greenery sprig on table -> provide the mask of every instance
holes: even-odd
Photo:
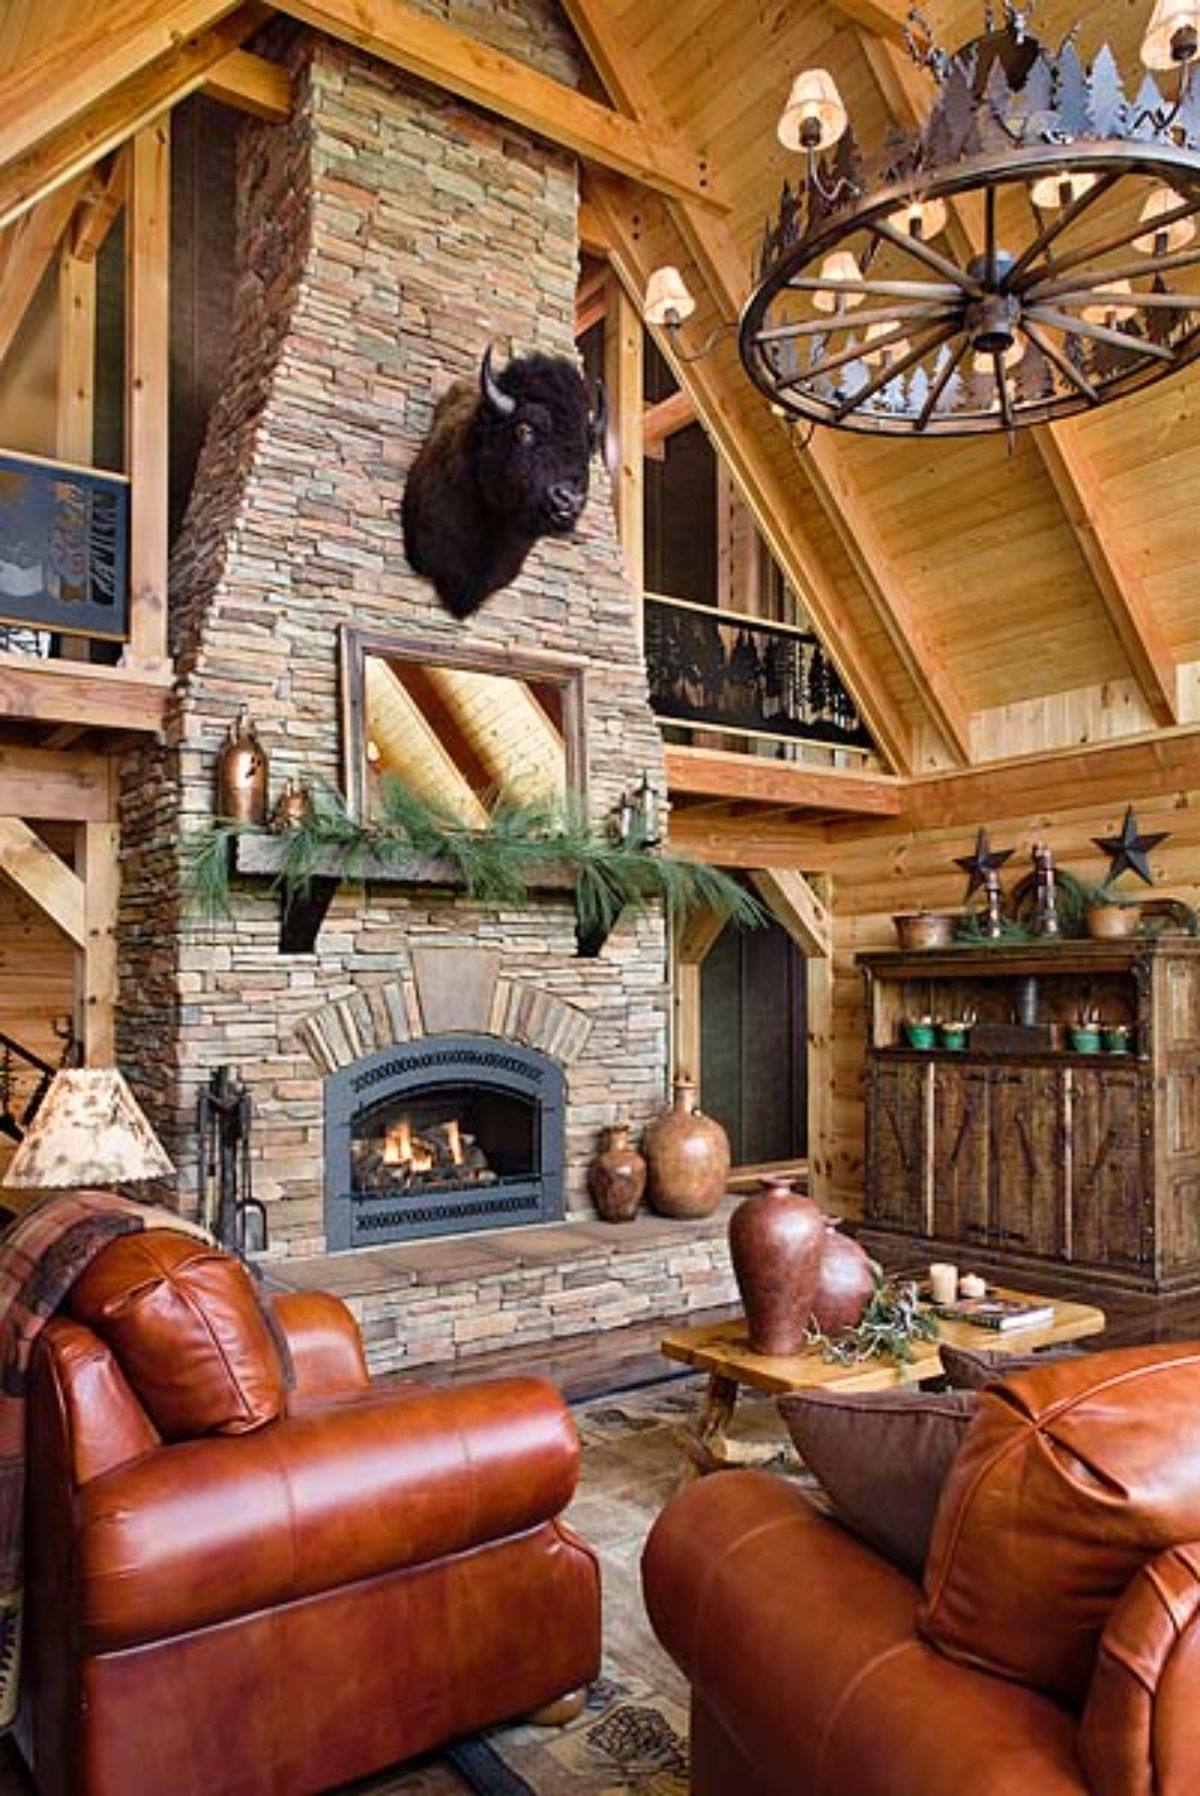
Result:
[[[765,909],[750,892],[722,870],[660,852],[636,838],[621,842],[589,819],[581,806],[569,803],[497,804],[485,830],[469,825],[391,776],[382,783],[378,813],[364,823],[350,814],[340,794],[325,786],[314,790],[311,815],[271,838],[280,844],[281,863],[275,882],[290,901],[303,894],[315,877],[363,878],[382,867],[402,878],[413,855],[441,861],[474,901],[517,907],[525,903],[539,868],[555,863],[573,871],[577,914],[582,930],[610,930],[625,908],[641,909],[657,898],[676,918],[703,907],[740,926],[759,927],[766,919]],[[230,912],[233,843],[242,836],[267,836],[262,826],[219,820],[186,843],[189,896],[194,908],[211,921]]]
[[[876,1263],[872,1262],[876,1287],[858,1324],[831,1339],[816,1328],[809,1333],[809,1342],[824,1347],[824,1358],[831,1363],[852,1365],[874,1358],[892,1358],[904,1365],[914,1361],[914,1342],[936,1339],[938,1332],[937,1318],[928,1307],[920,1303],[916,1282],[888,1279]]]

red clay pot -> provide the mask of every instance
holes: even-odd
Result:
[[[831,1334],[857,1326],[876,1287],[870,1260],[858,1243],[842,1233],[833,1219],[825,1218],[826,1230],[812,1305],[813,1320],[824,1333]]]
[[[749,1344],[753,1352],[774,1356],[792,1355],[803,1346],[815,1294],[826,1234],[824,1215],[811,1200],[794,1192],[790,1179],[763,1179],[761,1193],[743,1200],[730,1219],[729,1238],[733,1267],[747,1317]]]

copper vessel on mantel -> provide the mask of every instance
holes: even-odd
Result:
[[[819,1264],[816,1288],[812,1301],[812,1319],[824,1334],[831,1335],[856,1326],[860,1321],[875,1290],[875,1275],[871,1260],[859,1244],[840,1230],[837,1219],[826,1217],[825,1222],[825,1237]]]
[[[629,1124],[612,1125],[606,1132],[605,1147],[593,1159],[588,1170],[588,1187],[599,1216],[605,1221],[617,1223],[633,1220],[646,1186],[647,1168],[645,1158],[629,1143]]]
[[[817,1289],[827,1230],[825,1216],[814,1202],[796,1192],[789,1177],[775,1176],[762,1179],[760,1193],[744,1200],[730,1218],[729,1237],[733,1268],[747,1318],[749,1346],[753,1352],[773,1356],[794,1355],[803,1347]]]
[[[269,769],[267,757],[259,742],[247,706],[243,705],[230,726],[216,763],[216,815],[222,821],[262,825],[267,822]]]
[[[680,1219],[701,1219],[713,1213],[724,1194],[730,1163],[729,1139],[721,1125],[696,1109],[696,1086],[691,1080],[681,1077],[675,1081],[673,1103],[645,1128],[642,1146],[648,1169],[648,1197],[651,1208],[662,1216]]]

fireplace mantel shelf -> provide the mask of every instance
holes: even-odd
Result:
[[[291,896],[280,890],[280,953],[312,953],[332,898],[342,881],[459,888],[463,882],[456,870],[445,860],[415,853],[401,860],[355,853],[348,867],[344,852],[332,847],[316,855],[307,889]],[[237,836],[234,846],[236,872],[243,877],[278,879],[285,865],[285,845],[279,837],[264,834]],[[531,865],[523,876],[530,889],[574,894],[575,878],[570,868],[549,859],[542,865]],[[606,937],[585,936],[579,931],[580,954],[597,956]]]

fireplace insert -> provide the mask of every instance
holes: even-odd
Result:
[[[446,1233],[555,1220],[563,1215],[565,1082],[559,1065],[534,1049],[485,1035],[442,1035],[387,1048],[336,1071],[325,1083],[326,1236],[331,1251]]]

